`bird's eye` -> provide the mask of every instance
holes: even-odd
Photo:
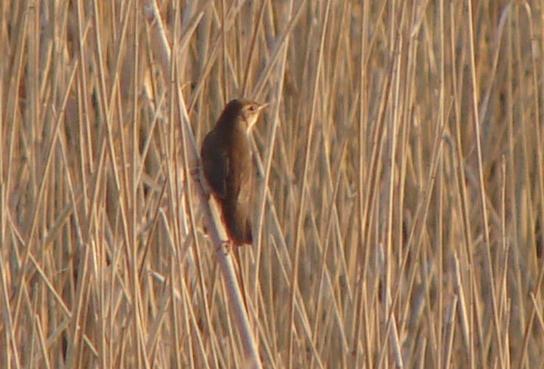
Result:
[[[254,105],[250,105],[248,109],[250,112],[255,112],[256,110],[256,106]]]

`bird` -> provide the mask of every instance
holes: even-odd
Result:
[[[258,120],[260,114],[267,105],[246,99],[234,99],[226,104],[213,129],[207,133],[202,143],[201,150],[201,157],[203,173],[211,193],[219,205],[229,240],[235,247],[253,243],[251,219],[251,206],[253,187],[253,167],[249,137],[249,133]]]

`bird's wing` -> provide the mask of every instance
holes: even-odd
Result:
[[[216,196],[223,199],[226,196],[227,188],[226,180],[229,172],[229,161],[227,153],[222,147],[219,142],[216,131],[211,131],[205,138],[202,145],[201,154],[203,168],[206,179],[214,194]]]

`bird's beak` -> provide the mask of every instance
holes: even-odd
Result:
[[[260,111],[264,109],[270,105],[270,103],[266,102],[268,103],[264,103],[259,106],[258,110]]]

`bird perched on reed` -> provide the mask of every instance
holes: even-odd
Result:
[[[230,241],[236,246],[252,243],[251,208],[251,201],[253,189],[253,166],[251,158],[251,150],[248,135],[251,129],[257,121],[260,113],[267,105],[244,99],[234,99],[227,104],[221,114],[215,126],[204,138],[201,149],[201,155],[203,172],[212,194],[221,207],[222,217]]]

